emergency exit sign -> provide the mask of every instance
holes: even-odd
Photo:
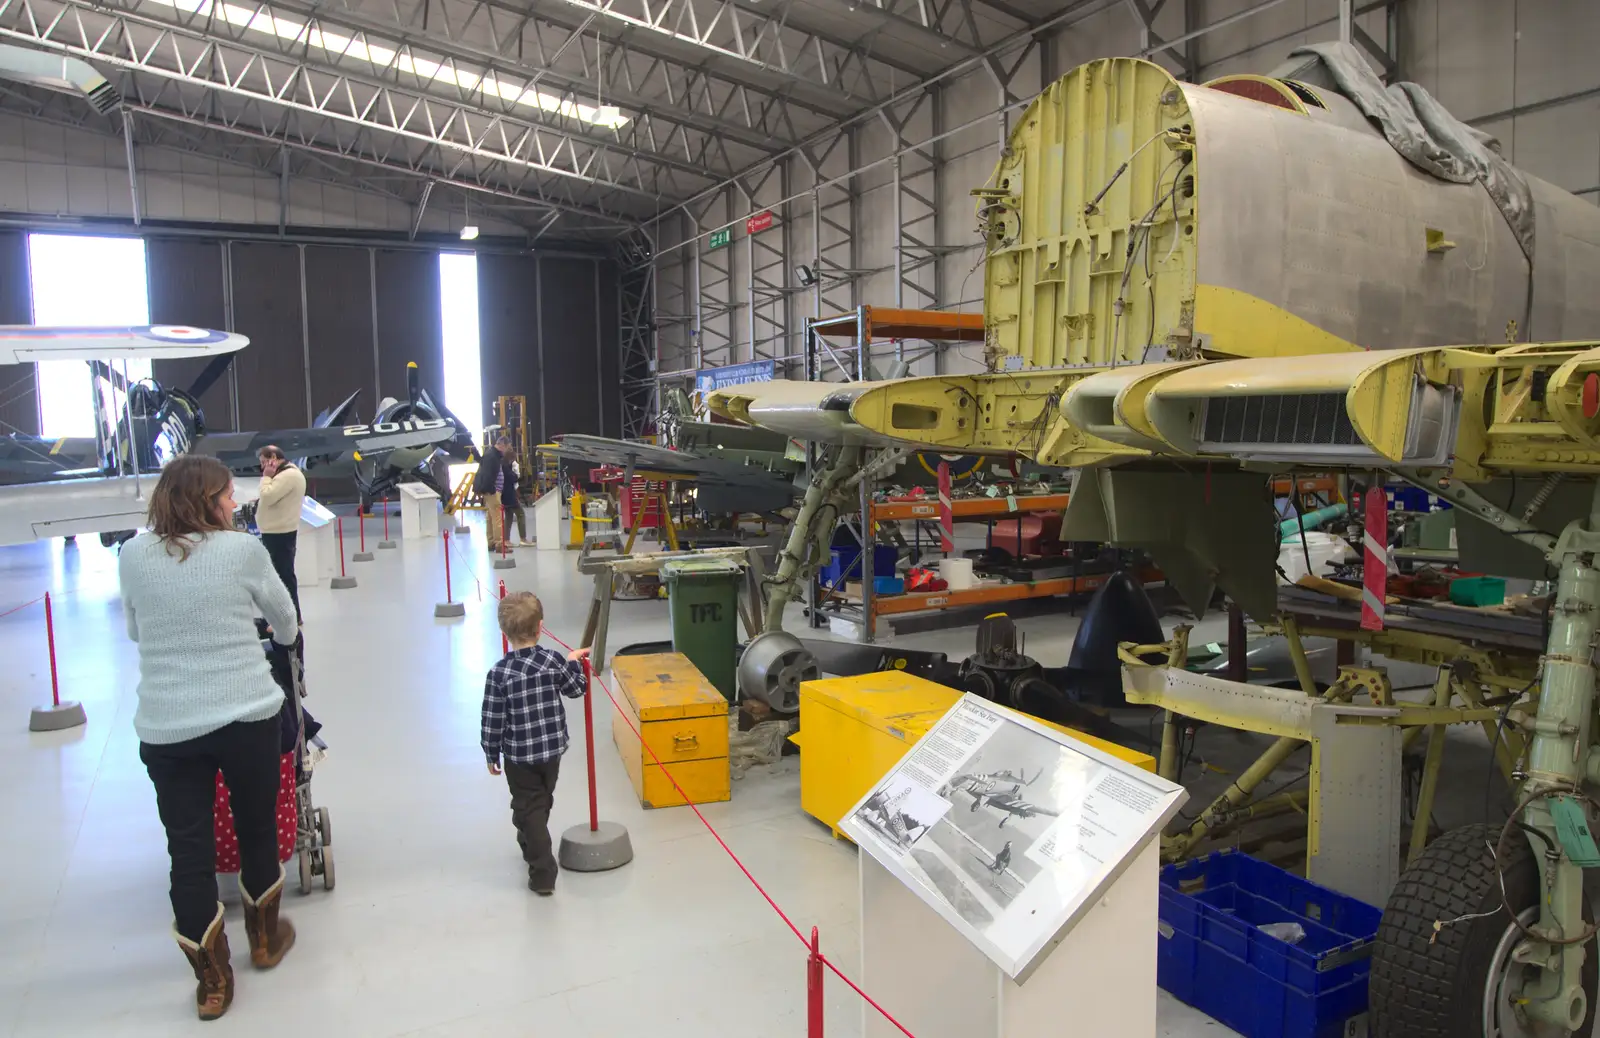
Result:
[[[716,249],[724,247],[728,245],[731,237],[731,228],[724,227],[720,229],[712,231],[709,236],[708,245],[709,249]]]

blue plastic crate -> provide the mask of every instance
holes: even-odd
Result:
[[[852,544],[846,547],[835,546],[831,552],[831,561],[818,569],[817,578],[824,588],[842,588],[847,581],[861,579],[861,551],[858,545]],[[874,546],[873,565],[874,577],[894,574],[899,551],[893,546]]]
[[[1224,851],[1165,867],[1161,873],[1158,984],[1174,996],[1249,1038],[1342,1038],[1346,1021],[1366,1011],[1370,956],[1382,910],[1234,851]],[[1270,936],[1259,929],[1262,924],[1291,921],[1304,927],[1306,938],[1294,945]]]

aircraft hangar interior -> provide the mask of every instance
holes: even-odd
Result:
[[[1565,0],[0,0],[0,826],[0,1038],[173,1036],[222,1017],[217,1034],[586,1038],[1591,1038],[1600,1029],[1600,319],[1600,3]]]

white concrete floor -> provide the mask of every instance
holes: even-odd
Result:
[[[570,642],[580,634],[590,586],[575,575],[573,554],[521,549],[514,571],[490,571],[479,534],[455,585],[467,602],[466,620],[436,621],[431,611],[444,592],[439,540],[413,541],[352,568],[361,585],[352,591],[304,587],[309,700],[332,750],[315,779],[315,797],[333,813],[338,888],[286,901],[300,943],[272,974],[240,969],[234,1007],[208,1034],[270,1037],[305,1029],[342,1036],[536,1034],[543,1038],[795,1036],[804,1033],[803,949],[687,810],[642,811],[601,723],[596,753],[601,814],[630,828],[637,859],[614,874],[564,875],[554,899],[537,899],[526,890],[503,781],[487,775],[477,741],[482,674],[500,650],[487,582],[540,592],[551,629]],[[132,728],[137,657],[123,632],[114,554],[88,539],[0,549],[0,613],[47,590],[54,592],[63,697],[85,703],[88,726],[61,734],[27,734],[28,709],[50,696],[41,605],[0,617],[0,830],[8,835],[0,869],[0,1026],[2,1035],[173,1035],[193,1025],[192,978],[170,936],[165,843]],[[703,812],[799,926],[819,926],[826,952],[853,974],[857,956],[856,852],[800,811],[795,758],[736,781],[733,801]],[[614,603],[610,647],[669,636],[664,604]],[[586,814],[580,740],[568,755],[551,825],[558,831]],[[1162,1038],[1232,1033],[1157,991]],[[827,998],[829,1038],[860,1035],[862,1004],[835,981]],[[1034,653],[1063,654],[1076,622],[1046,616],[1022,621]],[[914,636],[910,643],[969,651],[966,631]],[[228,922],[237,949],[244,934],[235,904]]]

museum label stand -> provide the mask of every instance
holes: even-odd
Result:
[[[437,493],[423,484],[409,482],[399,484],[401,507],[401,537],[407,540],[432,538],[440,534],[440,499]]]
[[[918,1038],[1033,1038],[1045,1034],[1093,1035],[1097,1038],[1153,1038],[1155,1033],[1160,831],[1187,799],[1183,788],[1067,737],[1028,717],[968,694],[958,702],[840,824],[860,848],[862,986]],[[863,1008],[865,1038],[893,1038],[901,1033],[871,1008]]]

